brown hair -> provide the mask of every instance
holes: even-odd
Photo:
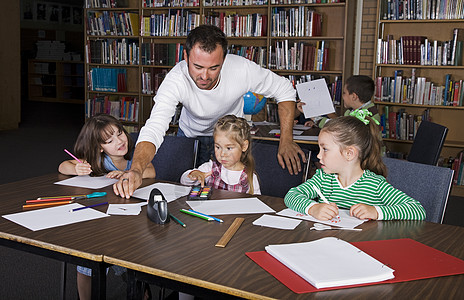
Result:
[[[227,132],[229,137],[238,143],[242,148],[246,141],[248,141],[248,147],[246,151],[242,152],[240,160],[244,165],[246,174],[247,174],[248,182],[250,188],[249,193],[252,194],[254,193],[253,180],[253,176],[255,172],[255,164],[254,159],[252,155],[252,142],[250,130],[250,127],[247,122],[244,118],[237,117],[233,115],[226,115],[218,120],[216,124],[215,124],[213,136],[219,131]]]
[[[339,145],[341,150],[349,146],[355,146],[359,151],[359,159],[363,170],[367,169],[379,175],[386,177],[387,175],[387,169],[382,160],[381,153],[382,142],[379,135],[379,130],[373,119],[369,117],[365,117],[370,123],[366,125],[364,122],[353,116],[344,116],[333,119],[327,122],[321,131],[331,133],[335,142]]]
[[[349,94],[357,93],[356,94],[361,102],[365,103],[371,100],[371,99],[374,94],[375,86],[374,82],[371,77],[363,75],[354,75],[346,79],[345,83],[346,89]]]
[[[198,45],[204,52],[211,53],[216,50],[217,46],[221,46],[223,53],[224,59],[227,53],[228,43],[227,39],[224,33],[216,26],[207,24],[203,24],[191,30],[187,37],[185,45],[185,49],[187,54],[187,58],[189,57],[191,49],[198,43]]]
[[[127,161],[131,159],[132,151],[134,146],[131,137],[124,128],[121,122],[111,115],[105,114],[98,114],[88,119],[82,128],[78,136],[74,147],[74,151],[77,157],[84,159],[91,165],[92,171],[92,175],[96,176],[100,176],[108,172],[103,166],[102,162],[105,154],[100,150],[102,149],[101,144],[104,144],[109,137],[111,137],[114,132],[111,125],[115,126],[118,130],[118,132],[122,132],[127,136],[128,142],[128,151],[124,157]]]

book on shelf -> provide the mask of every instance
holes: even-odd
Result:
[[[276,37],[302,37],[321,36],[322,32],[322,15],[313,9],[304,6],[300,6],[295,8],[290,8],[276,7],[272,8],[271,36]]]
[[[464,14],[462,1],[430,0],[425,0],[421,1],[415,0],[382,0],[380,4],[380,14],[382,19],[387,20],[422,20],[445,19],[464,19]]]
[[[217,12],[213,11],[204,16],[204,24],[214,25],[221,29],[227,37],[265,37],[267,34],[267,15],[256,13],[244,15],[237,14],[236,12]]]
[[[426,77],[416,76],[416,69],[411,69],[411,77],[402,76],[398,76],[399,70],[395,71],[395,76],[391,77],[387,77],[378,76],[375,81],[375,89],[374,98],[376,101],[409,104],[429,105],[452,106],[463,106],[464,90],[462,87],[462,79],[454,80],[450,74],[446,74],[443,85],[429,81]]]
[[[138,35],[139,31],[139,17],[137,13],[130,12],[98,11],[88,11],[86,20],[87,22],[87,34],[94,36],[104,36],[108,35],[115,36],[134,36]]]
[[[200,14],[191,11],[187,9],[169,9],[169,13],[157,14],[153,14],[149,16],[143,16],[141,21],[142,27],[141,35],[144,36],[187,36],[192,29],[200,25]]]
[[[95,115],[101,113],[109,114],[122,121],[137,122],[139,115],[139,103],[137,99],[138,98],[125,96],[121,97],[116,95],[108,95],[100,96],[101,95],[88,99],[86,102],[86,116],[90,117]]]
[[[144,65],[169,66],[173,66],[179,62],[183,59],[183,45],[179,43],[142,43],[141,50],[141,64]]]
[[[139,47],[137,42],[128,40],[124,38],[122,39],[108,39],[88,40],[86,46],[86,59],[87,63],[110,64],[114,64],[139,65]]]
[[[88,77],[89,89],[93,91],[114,92],[123,92],[127,91],[126,69],[120,68],[91,68],[88,73]]]

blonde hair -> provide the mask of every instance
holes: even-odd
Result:
[[[219,130],[228,134],[228,138],[232,139],[238,143],[242,148],[247,140],[248,142],[248,147],[246,151],[242,152],[240,160],[245,166],[245,171],[247,175],[248,183],[250,188],[249,191],[250,194],[254,194],[253,178],[255,171],[255,164],[254,159],[252,155],[252,141],[250,131],[250,127],[247,122],[244,118],[237,117],[233,115],[226,115],[218,120],[215,125],[213,135],[214,137]]]
[[[367,125],[356,117],[352,116],[342,116],[334,119],[326,123],[321,132],[327,132],[332,134],[335,142],[339,145],[341,150],[349,146],[355,146],[359,151],[359,158],[361,167],[364,171],[367,169],[379,175],[386,177],[387,175],[387,169],[381,157],[381,152],[382,142],[379,135],[379,130],[373,119],[369,117],[365,117],[369,122]]]

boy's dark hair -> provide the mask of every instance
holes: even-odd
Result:
[[[371,100],[371,99],[374,94],[375,85],[373,80],[369,76],[361,75],[353,75],[346,80],[345,83],[346,88],[349,94],[356,93],[361,102],[365,103]]]
[[[204,51],[208,53],[212,52],[216,49],[218,45],[222,47],[224,56],[225,57],[227,53],[227,49],[228,45],[227,39],[225,35],[217,26],[204,24],[197,27],[190,31],[187,37],[185,45],[185,49],[188,57],[193,46],[198,43],[200,48]]]

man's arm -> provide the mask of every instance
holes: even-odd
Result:
[[[291,101],[283,101],[278,103],[278,110],[280,122],[280,130],[281,134],[280,139],[278,158],[278,161],[282,168],[287,167],[290,174],[296,174],[301,171],[302,167],[298,155],[300,155],[305,163],[306,159],[304,153],[301,149],[293,140],[293,124],[295,108],[295,102]]]
[[[143,173],[149,162],[151,162],[155,154],[156,150],[155,145],[149,142],[141,142],[137,144],[135,149],[131,167],[130,170],[123,175],[118,182],[113,185],[113,189],[115,194],[128,199],[132,196],[134,191],[141,185],[142,181]]]

